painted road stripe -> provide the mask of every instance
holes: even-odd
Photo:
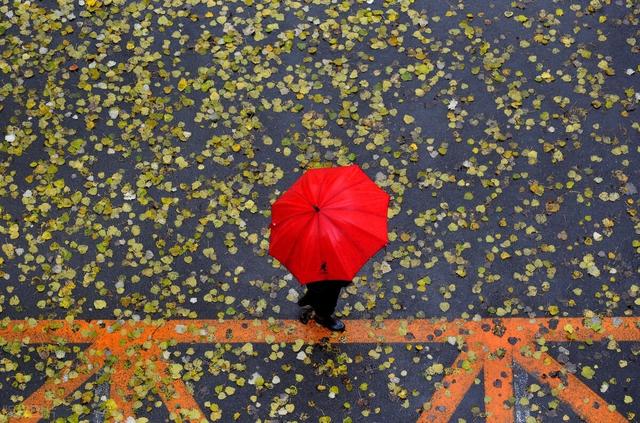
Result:
[[[369,320],[345,320],[348,330],[342,333],[332,333],[314,323],[305,326],[296,320],[177,320],[146,322],[105,320],[17,320],[3,319],[0,323],[0,338],[5,341],[19,341],[25,343],[86,343],[90,344],[79,356],[85,362],[74,369],[66,368],[62,375],[49,379],[21,404],[28,410],[20,417],[11,417],[10,422],[36,422],[44,411],[52,408],[51,396],[46,393],[53,390],[67,397],[104,366],[107,351],[117,356],[109,386],[109,397],[117,406],[121,422],[135,413],[127,397],[131,392],[127,384],[133,373],[127,353],[135,350],[135,359],[143,359],[155,374],[157,387],[170,386],[170,390],[160,394],[170,413],[182,414],[182,421],[207,421],[197,403],[182,380],[174,380],[167,377],[167,364],[157,343],[172,340],[179,344],[238,343],[292,343],[299,339],[309,343],[325,342],[362,344],[373,343],[443,343],[462,338],[465,347],[435,390],[431,399],[424,403],[417,421],[421,423],[448,421],[477,377],[483,372],[486,403],[487,422],[526,421],[527,413],[520,408],[509,405],[526,394],[527,376],[512,370],[517,366],[553,389],[557,396],[588,422],[622,422],[626,419],[581,381],[548,354],[536,350],[539,338],[555,342],[592,342],[613,339],[619,342],[640,340],[640,317],[616,317],[596,320],[576,318],[538,319],[521,318],[466,320],[387,320],[381,323]],[[553,375],[564,374],[565,382]],[[72,378],[64,376],[74,370]]]

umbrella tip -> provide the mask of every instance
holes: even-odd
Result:
[[[317,205],[313,204],[312,206],[315,211],[318,212],[320,211],[320,209]]]

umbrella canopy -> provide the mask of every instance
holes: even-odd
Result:
[[[269,253],[279,261],[303,284],[324,280],[351,280],[365,263],[388,242],[387,229],[387,212],[390,196],[380,188],[356,165],[349,166],[312,169],[306,171],[272,206],[272,215]]]

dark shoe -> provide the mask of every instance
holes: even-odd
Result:
[[[300,323],[307,324],[313,314],[313,309],[309,306],[306,306],[302,307],[299,316]]]
[[[321,316],[316,314],[314,318],[317,323],[333,331],[338,331],[340,332],[345,330],[345,324],[340,320],[331,316]]]

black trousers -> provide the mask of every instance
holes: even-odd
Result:
[[[324,280],[306,284],[307,290],[304,296],[299,299],[298,305],[303,306],[308,305],[312,306],[316,313],[321,316],[331,316],[335,310],[340,293],[342,288],[348,285],[351,281],[343,280]]]

